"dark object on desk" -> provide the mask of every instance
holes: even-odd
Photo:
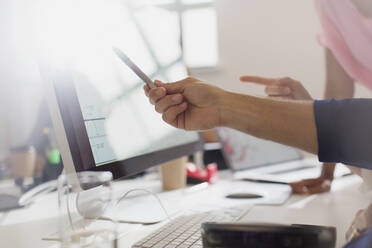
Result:
[[[258,179],[244,178],[240,180],[245,181],[259,183],[265,183],[276,184],[285,185],[289,185],[289,183],[285,182],[270,180]]]
[[[239,193],[231,193],[227,195],[226,194],[226,198],[233,199],[256,199],[263,198],[263,196],[258,194],[245,192],[241,192]]]
[[[203,158],[204,164],[216,163],[218,166],[218,170],[225,170],[230,168],[229,166],[229,162],[224,153],[221,149],[217,149],[219,150],[208,150],[204,151],[204,155]]]
[[[311,248],[315,247],[320,248],[331,248],[335,247],[336,241],[336,229],[333,227],[329,227],[306,225],[288,225],[266,224],[221,223],[220,223],[204,223],[202,226],[202,230],[203,248],[244,248],[249,247],[272,248]]]
[[[211,220],[226,221],[236,222],[245,216],[249,212],[253,205],[249,204],[249,205],[232,206],[231,208],[224,208],[206,212],[201,212],[189,215],[183,215],[171,220],[171,221],[157,230],[142,239],[132,246],[133,248],[164,247],[200,248],[202,248],[201,229],[201,224]]]
[[[8,211],[14,209],[20,208],[23,207],[19,205],[19,197],[11,195],[5,194],[0,194],[0,212],[3,212]]]

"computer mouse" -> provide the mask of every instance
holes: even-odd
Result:
[[[262,198],[265,196],[255,193],[241,192],[238,192],[234,193],[230,193],[226,195],[226,198],[233,199],[257,199]]]

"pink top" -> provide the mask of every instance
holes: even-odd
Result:
[[[341,65],[350,76],[355,80],[363,84],[372,90],[372,18],[365,17],[354,4],[351,0],[315,0],[318,13],[323,30],[323,33],[319,37],[320,43],[330,49]]]

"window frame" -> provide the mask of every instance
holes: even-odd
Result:
[[[181,0],[173,0],[173,3],[157,4],[153,5],[170,11],[177,12],[179,20],[179,25],[180,35],[179,40],[181,48],[182,54],[185,54],[185,51],[183,41],[184,34],[183,25],[183,19],[182,17],[184,12],[191,10],[207,8],[211,8],[215,9],[214,1],[197,3],[193,3],[189,4],[185,3]],[[219,48],[218,37],[216,37],[217,49],[217,60],[215,65],[195,66],[189,66],[187,63],[186,65],[188,69],[198,73],[219,71],[220,60],[218,48]]]

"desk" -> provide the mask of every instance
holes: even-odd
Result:
[[[345,241],[344,237],[344,233],[354,217],[356,211],[367,206],[370,201],[358,190],[362,180],[355,176],[345,177],[334,182],[332,192],[314,196],[301,196],[293,195],[283,206],[254,206],[252,210],[246,215],[242,221],[251,222],[292,223],[297,223],[321,225],[329,225],[337,227],[337,247],[341,247]],[[42,241],[41,238],[50,233],[53,229],[57,231],[57,222],[56,211],[57,207],[56,194],[49,194],[50,199],[40,200],[28,209],[16,210],[7,214],[0,225],[0,247],[11,248],[36,247],[41,248],[55,246],[50,242]],[[119,242],[119,247],[124,248],[129,247],[134,243],[162,225],[147,226],[130,232],[121,238]],[[135,180],[116,182],[115,189],[126,189],[141,186],[149,189],[160,190],[160,182],[157,180],[149,180],[137,179]],[[35,209],[39,211],[40,216],[29,216],[26,219],[27,213],[32,213]],[[0,221],[2,218],[2,214],[0,214]],[[45,205],[46,200],[49,204]]]

